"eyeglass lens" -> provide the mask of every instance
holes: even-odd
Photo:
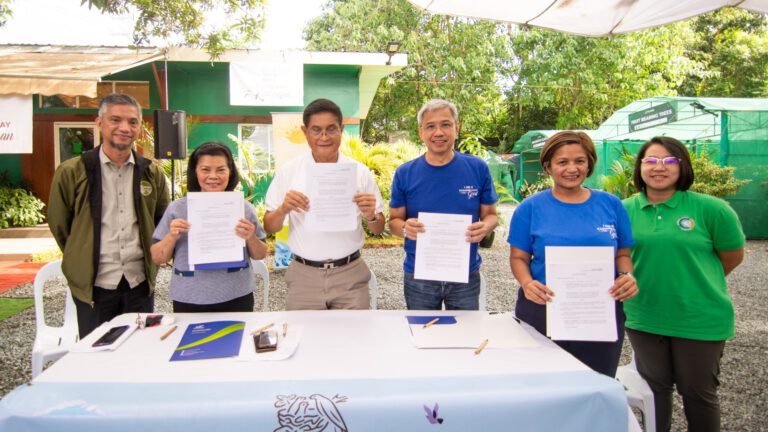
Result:
[[[648,157],[644,159],[643,158],[642,162],[648,164],[658,164],[660,161],[663,165],[670,164],[679,164],[679,159],[675,157],[658,158],[654,157]]]

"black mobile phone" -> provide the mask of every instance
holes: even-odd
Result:
[[[91,345],[94,347],[104,346],[109,345],[115,342],[124,332],[128,330],[129,326],[124,324],[123,326],[113,327],[96,341]]]
[[[277,331],[263,331],[258,334],[253,335],[256,352],[258,353],[274,351],[277,349]]]

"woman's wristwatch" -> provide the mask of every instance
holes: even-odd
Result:
[[[372,219],[368,219],[366,218],[367,223],[375,223],[379,221],[378,213],[374,213],[374,218]]]
[[[623,271],[619,271],[618,273],[617,271],[617,277],[623,275],[627,275],[631,277],[631,278],[636,280],[635,276],[630,272]]]

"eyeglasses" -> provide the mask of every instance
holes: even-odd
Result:
[[[657,165],[660,163],[663,165],[672,164],[676,165],[680,163],[680,159],[676,157],[667,157],[663,158],[653,157],[647,157],[642,159],[642,163],[650,165]]]
[[[329,128],[324,130],[320,128],[310,128],[309,131],[310,134],[315,137],[320,137],[324,132],[326,136],[331,137],[335,137],[339,135],[341,131],[337,128],[335,127],[331,127]]]

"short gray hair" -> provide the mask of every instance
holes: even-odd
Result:
[[[110,93],[102,98],[99,103],[98,112],[98,117],[102,119],[105,112],[113,105],[131,105],[135,106],[138,112],[139,120],[140,122],[142,119],[142,109],[140,105],[132,96],[121,93]]]
[[[439,110],[446,108],[450,110],[452,116],[455,122],[458,123],[458,111],[455,105],[451,102],[441,99],[431,99],[422,106],[417,115],[418,125],[421,126],[424,113]]]

